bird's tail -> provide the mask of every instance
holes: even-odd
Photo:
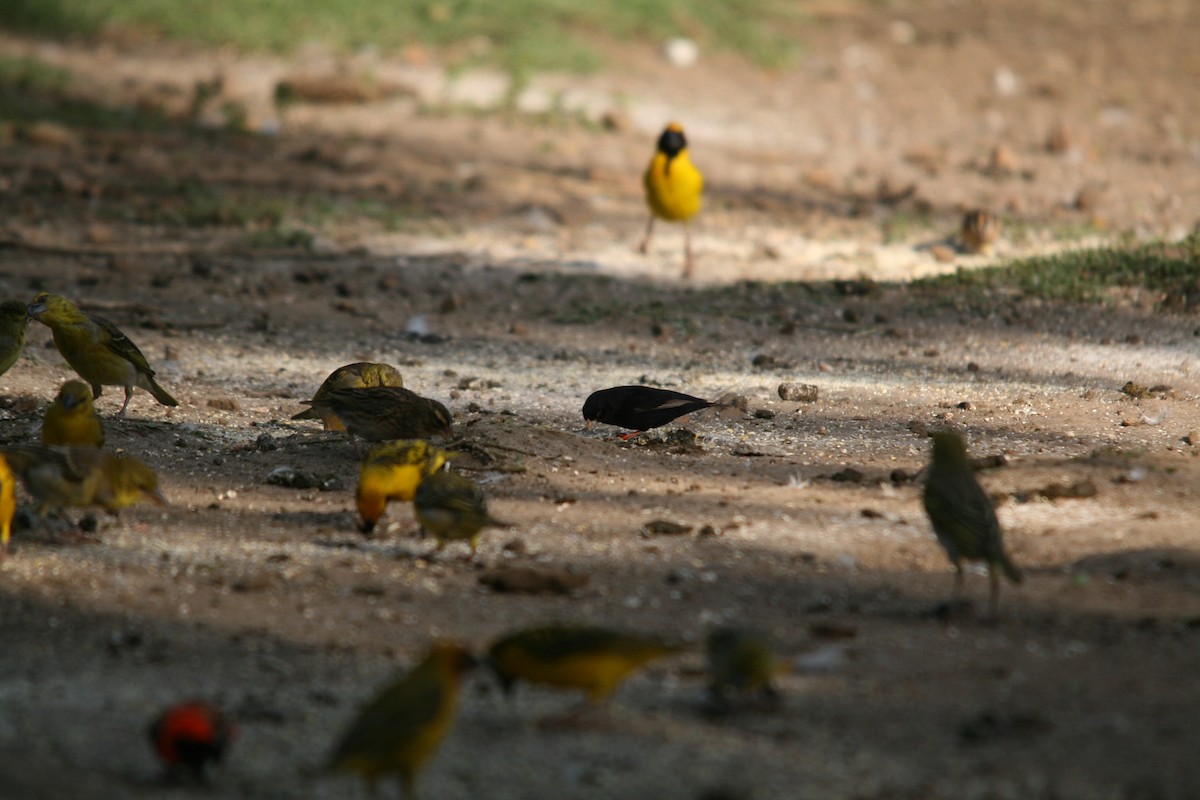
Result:
[[[152,376],[145,375],[146,383],[144,387],[150,392],[159,403],[168,406],[174,407],[179,405],[178,401],[168,392],[156,382]]]
[[[319,419],[321,418],[314,409],[310,407],[296,414],[291,417],[292,420]]]

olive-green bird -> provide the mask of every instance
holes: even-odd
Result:
[[[0,452],[39,504],[39,515],[44,516],[51,510],[60,510],[70,507],[100,506],[115,517],[120,510],[145,499],[161,505],[167,503],[160,490],[158,477],[152,468],[134,457],[115,455],[93,447],[60,447],[36,445],[14,445],[0,448]]]
[[[356,502],[360,517],[360,532],[370,533],[385,511],[388,501],[413,501],[419,483],[442,468],[449,454],[423,440],[398,440],[381,444],[371,449],[361,464],[356,497]]]
[[[63,384],[54,403],[49,407],[43,418],[42,433],[42,443],[48,445],[101,447],[106,440],[101,419],[94,409],[91,389],[83,381],[73,380]]]
[[[327,410],[323,413],[314,406],[331,391],[337,389],[353,389],[380,386],[403,387],[403,379],[401,373],[394,367],[388,364],[368,362],[358,362],[340,367],[331,373],[320,386],[310,402],[313,406],[291,417],[292,420],[319,419],[323,422],[325,430],[344,431],[345,427],[337,416]]]
[[[365,706],[338,743],[329,761],[329,768],[338,771],[358,773],[366,780],[369,792],[374,797],[379,779],[388,775],[395,775],[405,798],[416,798],[416,780],[419,772],[434,753],[452,725],[458,707],[461,681],[465,673],[475,665],[475,660],[464,647],[452,643],[442,643],[434,646],[424,660]]]
[[[706,640],[706,651],[710,680],[709,689],[714,699],[720,701],[727,699],[731,695],[748,696],[758,694],[772,700],[778,695],[773,683],[775,679],[785,668],[785,664],[777,657],[771,644],[763,635],[746,629],[723,627],[711,631]]]
[[[1021,582],[1022,574],[1004,552],[999,524],[992,501],[976,479],[962,436],[953,431],[940,431],[933,434],[932,460],[925,484],[923,502],[937,538],[956,570],[954,589],[955,597],[961,596],[963,588],[962,560],[986,562],[990,581],[989,611],[993,618],[997,615],[999,596],[999,571],[1015,584]]]
[[[0,304],[0,375],[4,374],[15,364],[21,353],[25,342],[29,321],[27,305],[19,301],[7,301]]]
[[[42,292],[28,307],[29,315],[51,328],[56,347],[71,367],[90,384],[95,398],[101,397],[103,386],[122,386],[125,393],[124,402],[117,416],[124,417],[135,386],[150,392],[159,403],[168,406],[178,406],[178,402],[155,381],[155,373],[142,353],[117,326],[100,316],[86,313],[62,296]]]
[[[590,626],[552,625],[516,632],[502,637],[489,647],[488,661],[506,691],[510,691],[517,680],[583,691],[591,705],[605,702],[624,680],[649,662],[676,652],[681,648],[659,639]]]
[[[402,387],[375,386],[373,387],[337,389],[327,392],[324,397],[305,402],[323,418],[327,415],[335,416],[344,426],[357,455],[359,451],[356,436],[370,441],[382,441],[398,439],[422,439],[453,435],[452,418],[449,411],[438,401],[426,398]]]
[[[507,523],[496,519],[489,514],[485,496],[481,488],[467,478],[448,472],[435,472],[422,480],[417,487],[414,497],[414,508],[417,519],[425,533],[433,535],[437,540],[437,550],[441,550],[447,541],[464,540],[469,543],[470,549],[468,560],[474,560],[482,530],[486,527],[512,527]]]

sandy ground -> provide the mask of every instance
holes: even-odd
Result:
[[[156,467],[171,505],[132,508],[81,545],[45,529],[19,531],[0,575],[0,794],[7,798],[173,797],[326,798],[353,796],[353,781],[321,772],[324,757],[355,709],[437,637],[483,646],[503,631],[553,620],[585,621],[668,635],[697,646],[629,681],[603,720],[579,730],[545,731],[537,720],[571,707],[577,698],[532,688],[507,701],[485,674],[469,682],[459,722],[422,778],[423,797],[1184,798],[1200,795],[1195,733],[1200,567],[1196,541],[1200,364],[1196,316],[1159,312],[1155,296],[1126,295],[1104,310],[907,287],[904,277],[987,263],[986,257],[934,255],[966,206],[994,207],[1008,223],[996,258],[1051,249],[1084,237],[1178,235],[1200,220],[1200,89],[1190,4],[1090,2],[1042,6],[921,3],[891,10],[828,3],[799,66],[764,77],[721,57],[669,74],[650,53],[631,55],[624,70],[578,81],[581,108],[620,112],[616,130],[495,113],[429,112],[413,65],[392,65],[418,94],[378,104],[291,109],[270,137],[166,131],[74,132],[65,140],[8,130],[0,287],[7,298],[55,290],[116,321],[147,355],[182,406],[169,411],[139,392],[125,421],[112,388],[99,401],[111,445]],[[409,385],[454,411],[464,472],[485,485],[494,513],[516,525],[487,535],[475,565],[417,538],[410,508],[393,507],[372,539],[354,531],[355,458],[345,438],[288,419],[333,367],[364,358],[397,364]],[[929,428],[960,426],[975,453],[1007,462],[982,473],[1026,582],[1005,588],[998,624],[937,614],[953,583],[910,479],[926,462]],[[315,249],[249,246],[256,220],[182,226],[158,213],[178,202],[166,182],[393,205],[407,216],[394,228],[367,219],[319,229]],[[147,43],[86,49],[4,38],[5,53],[38,53],[84,70],[90,95],[116,104],[176,97],[156,72],[175,62],[180,87],[219,64],[233,93],[296,65],[175,51]],[[683,118],[712,190],[697,232],[698,282],[678,282],[680,233],[665,227],[648,258],[632,252],[644,221],[638,175],[658,125]],[[796,668],[780,681],[782,706],[706,715],[700,645],[707,630],[726,621],[767,630]],[[208,787],[166,785],[145,741],[146,724],[166,703],[194,695],[217,701],[237,719],[241,735]],[[710,411],[628,444],[582,426],[580,403],[596,387],[638,382],[747,401],[743,410]],[[70,372],[37,323],[21,361],[2,378],[4,442],[36,439],[41,410]],[[498,594],[480,583],[493,569],[516,565],[569,571],[585,582],[568,594]],[[313,476],[312,489],[268,484],[280,466]],[[815,403],[781,401],[782,382],[816,385]],[[685,535],[646,535],[642,526],[659,519],[691,526]],[[967,590],[982,611],[987,580],[973,572]],[[1140,400],[1120,391],[1127,381],[1162,390]],[[879,285],[809,282],[864,277]],[[1061,126],[1067,146],[1045,147]]]

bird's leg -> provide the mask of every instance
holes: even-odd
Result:
[[[126,410],[133,393],[133,387],[131,386],[124,387],[125,393],[124,403],[116,416],[119,418],[125,418]]]
[[[989,605],[989,617],[992,621],[998,619],[999,577],[1000,577],[994,564],[989,564],[988,568],[990,584]]]
[[[655,221],[655,217],[651,213],[644,236],[637,248],[639,253],[644,254],[648,252],[649,245],[652,235]]]
[[[964,572],[960,561],[954,561],[955,575],[953,591],[953,598],[956,602],[962,599],[964,591]]]
[[[690,226],[685,223],[684,227],[685,247],[685,256],[684,267],[682,276],[685,280],[693,278],[694,272],[694,261],[690,236]]]
[[[619,434],[617,437],[623,441],[627,441],[640,435],[646,432],[640,430],[624,434]]]

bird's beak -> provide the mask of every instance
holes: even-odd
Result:
[[[27,312],[30,317],[37,318],[41,314],[48,310],[45,303],[32,303],[27,308]]]
[[[157,489],[151,492],[147,491],[142,492],[146,498],[158,505],[167,505],[169,504],[167,500],[160,490]]]
[[[373,530],[377,521],[363,518],[358,527],[360,532],[364,534],[370,534]]]
[[[586,420],[585,425],[585,429],[589,431],[595,427],[596,421],[594,420]]]

